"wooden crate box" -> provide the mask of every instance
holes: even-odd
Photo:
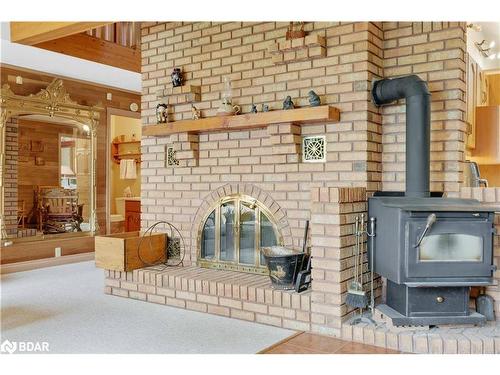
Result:
[[[95,262],[97,267],[117,271],[130,271],[166,261],[166,250],[165,252],[167,238],[165,233],[157,233],[149,234],[140,242],[142,237],[142,233],[138,232],[127,232],[123,233],[95,237]],[[140,251],[141,261],[138,251]],[[139,243],[140,243],[140,249],[138,249]]]

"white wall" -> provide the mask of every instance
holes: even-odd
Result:
[[[51,74],[90,82],[113,87],[120,89],[138,92],[141,92],[141,74],[110,66],[74,57],[38,48],[10,42],[10,22],[0,22],[0,61],[1,63],[34,70]]]

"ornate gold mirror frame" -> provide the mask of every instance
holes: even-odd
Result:
[[[51,117],[57,117],[75,121],[88,129],[91,139],[90,143],[92,159],[90,166],[90,184],[91,188],[90,207],[90,232],[92,236],[98,228],[96,213],[96,166],[97,144],[97,128],[99,121],[99,112],[104,109],[99,106],[87,106],[81,105],[70,99],[61,79],[55,78],[47,87],[36,94],[26,96],[16,95],[10,88],[8,84],[3,85],[0,92],[0,216],[0,239],[7,237],[5,222],[5,183],[6,165],[5,161],[6,129],[7,121],[12,117],[26,115],[45,115]]]

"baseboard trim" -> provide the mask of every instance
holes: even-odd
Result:
[[[0,274],[6,274],[10,273],[27,271],[35,269],[80,262],[94,260],[94,252],[87,252],[85,253],[75,254],[71,255],[67,255],[59,257],[54,257],[42,259],[33,260],[29,261],[4,264],[0,265]]]

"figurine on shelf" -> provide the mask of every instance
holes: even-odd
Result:
[[[262,112],[269,112],[269,105],[265,104],[262,104]]]
[[[191,106],[192,118],[193,120],[197,120],[199,119],[201,115],[201,111],[197,109],[194,105]]]
[[[183,80],[183,78],[182,73],[180,68],[174,68],[171,74],[171,79],[173,87],[177,87],[182,86]]]
[[[312,90],[311,89],[308,93],[308,97],[310,105],[310,106],[314,107],[315,106],[320,106],[321,104],[321,100],[319,96]]]
[[[258,112],[257,109],[256,105],[254,104],[252,104],[251,113],[256,113]]]
[[[156,115],[157,123],[167,123],[168,121],[168,107],[167,105],[163,103],[159,103],[156,108]]]
[[[295,109],[294,104],[291,98],[291,96],[287,96],[284,101],[283,104],[283,108],[284,110]]]

